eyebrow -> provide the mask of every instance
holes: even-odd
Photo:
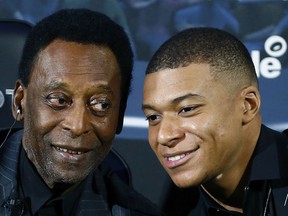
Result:
[[[180,103],[180,102],[189,98],[193,98],[197,97],[202,98],[204,97],[199,95],[200,94],[187,93],[187,94],[174,98],[171,100],[170,104],[175,104]],[[147,104],[142,104],[142,110],[146,109],[150,109],[155,110],[154,106]]]
[[[53,81],[51,82],[46,86],[45,87],[46,90],[52,89],[63,88],[68,88],[68,84],[58,81]]]
[[[203,98],[203,97],[197,94],[189,93],[175,98],[170,102],[173,104],[178,103],[184,100],[189,98],[193,98],[198,97]]]
[[[53,81],[47,86],[46,86],[45,90],[53,89],[57,89],[61,88],[62,89],[68,89],[70,88],[68,84],[60,81]],[[110,94],[114,93],[113,92],[110,87],[106,86],[108,85],[100,84],[94,84],[96,85],[92,85],[92,88],[96,89],[100,89]]]
[[[101,84],[96,84],[92,86],[93,88],[97,89],[101,89],[109,93],[113,93],[113,92],[109,86]]]

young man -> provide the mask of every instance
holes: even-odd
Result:
[[[169,215],[193,215],[197,216],[212,215],[288,215],[288,138],[283,134],[270,129],[262,125],[260,113],[260,96],[258,88],[258,82],[253,63],[247,50],[241,42],[231,35],[223,31],[211,28],[197,28],[185,30],[177,34],[162,45],[152,58],[148,65],[144,85],[143,110],[149,122],[149,142],[158,159],[173,181],[181,190],[171,197],[166,210]]]
[[[123,29],[103,14],[81,9],[72,9],[60,11],[40,21],[32,30],[27,38],[20,64],[19,73],[19,78],[16,83],[13,101],[13,113],[16,120],[24,120],[24,129],[11,134],[6,141],[7,131],[1,138],[0,165],[1,172],[0,179],[0,215],[132,215],[159,215],[158,210],[146,199],[134,191],[101,163],[110,150],[116,133],[120,133],[130,86],[133,61],[133,56],[128,38]]]

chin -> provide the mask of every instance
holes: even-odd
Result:
[[[179,182],[173,181],[176,186],[180,188],[184,188],[182,189],[192,187],[194,186],[198,186],[197,185],[188,183],[186,182]]]
[[[66,172],[66,175],[62,175],[58,173],[58,174],[59,175],[55,174],[55,178],[53,179],[55,184],[72,185],[76,184],[82,181],[86,178],[89,173],[88,174],[86,173],[81,174],[83,175],[79,175],[79,172],[71,173],[67,174]]]
[[[174,176],[172,177],[171,175],[172,180],[177,187],[181,188],[185,188],[194,187],[199,185],[202,184],[202,183],[201,179],[193,177],[187,176]]]

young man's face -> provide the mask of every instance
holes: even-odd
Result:
[[[221,178],[230,173],[237,170],[237,166],[241,166],[241,158],[245,151],[241,135],[242,124],[243,102],[239,93],[233,93],[221,82],[217,81],[211,76],[209,64],[192,64],[188,66],[174,69],[167,69],[146,75],[144,85],[143,110],[149,122],[149,142],[157,157],[176,185],[180,187],[185,187],[194,186],[216,178]]]
[[[54,40],[47,48],[40,52],[38,60],[36,61],[28,87],[23,90],[22,106],[24,118],[24,127],[23,146],[28,156],[48,186],[52,188],[55,183],[61,183],[74,184],[84,179],[102,160],[110,150],[115,134],[118,121],[120,101],[121,96],[120,85],[121,78],[119,68],[115,56],[107,47],[91,45],[85,45],[72,42],[67,42],[60,40]],[[21,85],[16,91],[21,91]]]

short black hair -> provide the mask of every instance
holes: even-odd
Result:
[[[193,63],[198,64],[204,63],[211,65],[211,74],[215,77],[224,77],[235,83],[235,80],[239,85],[241,80],[244,83],[254,83],[258,88],[258,80],[254,65],[248,50],[243,43],[230,33],[219,29],[207,27],[200,27],[198,28],[190,28],[182,31],[173,36],[164,43],[160,47],[152,57],[146,69],[146,74],[157,72],[166,69],[173,69],[181,67],[185,67]]]
[[[24,86],[28,86],[33,68],[39,53],[47,47],[52,42],[56,39],[84,44],[101,45],[108,47],[112,51],[115,56],[120,69],[121,77],[121,94],[122,96],[121,101],[126,104],[130,90],[132,77],[133,61],[133,53],[129,39],[125,31],[121,26],[117,24],[104,14],[86,9],[63,9],[45,18],[35,25],[27,37],[23,50],[19,68],[19,78]]]

